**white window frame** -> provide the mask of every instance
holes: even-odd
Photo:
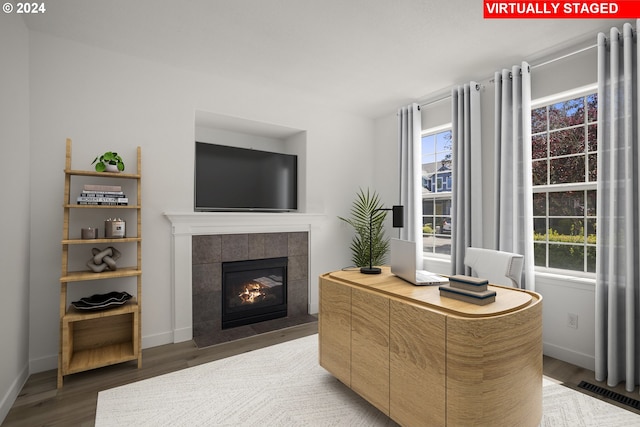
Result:
[[[421,141],[424,136],[432,135],[448,131],[453,132],[452,123],[448,123],[422,130],[420,135]],[[424,241],[423,239],[423,258],[434,258],[442,260],[451,260],[451,254],[442,254],[431,251],[432,252],[424,252]],[[443,192],[439,191],[433,192],[432,197],[435,207],[435,202],[439,199],[447,199],[452,200],[452,190]],[[444,184],[440,176],[436,181],[439,181]],[[432,182],[432,186],[437,186],[437,182]],[[451,176],[447,179],[451,180]],[[422,216],[424,219],[424,211]],[[453,171],[453,164],[452,166],[452,173]],[[421,153],[422,155],[422,148]]]
[[[570,100],[578,97],[582,97],[593,93],[597,93],[598,84],[594,83],[533,100],[532,99],[531,106],[532,111],[543,106],[553,104]],[[533,193],[540,193],[593,190],[597,190],[597,181],[590,181],[588,182],[572,183],[532,186]],[[538,272],[564,276],[569,276],[595,279],[595,273],[583,271],[555,268],[543,266],[534,266],[534,270]],[[545,215],[548,221],[549,218],[548,203]],[[587,246],[586,241],[583,246]],[[548,257],[548,251],[545,255]],[[584,113],[587,114],[586,108]],[[584,168],[588,168],[587,164]],[[584,172],[588,173],[588,169]]]

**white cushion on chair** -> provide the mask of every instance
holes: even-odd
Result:
[[[523,255],[508,252],[479,248],[470,247],[466,249],[464,264],[470,267],[474,276],[487,279],[490,283],[519,288],[520,284],[524,260]]]

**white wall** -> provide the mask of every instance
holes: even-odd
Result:
[[[543,295],[543,338],[544,354],[595,371],[595,280],[544,273],[537,273],[536,278],[536,291]],[[568,314],[577,316],[577,328],[573,328],[568,325]]]
[[[595,368],[595,326],[594,277],[575,278],[541,271],[536,276],[536,290],[543,295],[543,337],[545,354],[590,369]],[[532,68],[532,99],[537,99],[597,82],[597,50],[593,48],[558,61]],[[477,82],[483,86],[481,93],[482,117],[482,149],[484,201],[484,238],[486,247],[492,247],[494,231],[493,217],[494,123],[494,101],[495,87],[492,76],[477,76]],[[398,170],[397,153],[394,158],[391,154],[397,151],[397,116],[393,113],[376,120],[376,151],[383,154],[376,157],[375,170],[375,186],[391,200],[397,198],[398,191],[397,180]],[[435,102],[428,102],[421,108],[423,130],[451,122],[451,104],[449,99],[442,99],[450,89],[445,88],[438,93],[424,98]],[[424,268],[444,274],[450,274],[450,261],[440,258],[426,258]],[[544,64],[549,58],[558,58],[569,52],[584,48],[583,44],[549,54],[547,58],[540,58],[533,64]],[[577,329],[566,326],[568,314],[577,314],[579,320]],[[496,71],[505,65],[496,64]],[[388,161],[393,157],[394,163]]]
[[[317,255],[317,271],[311,271],[311,298],[317,302],[317,275],[349,265],[351,235],[336,217],[347,213],[358,187],[370,185],[372,173],[368,167],[355,167],[372,161],[373,120],[315,105],[285,88],[256,86],[249,81],[227,80],[143,60],[38,33],[31,33],[30,55],[32,169],[39,171],[32,176],[32,234],[30,355],[32,372],[55,368],[58,350],[58,285],[60,266],[64,153],[65,137],[73,140],[73,169],[88,169],[95,155],[113,148],[133,163],[136,145],[142,148],[143,255],[143,290],[142,331],[144,348],[171,342],[170,225],[163,212],[193,212],[193,164],[196,110],[302,130],[306,138],[305,198],[306,212],[326,214],[327,222],[313,238],[312,252]]]
[[[0,422],[4,419],[28,375],[29,289],[29,211],[30,171],[29,158],[30,154],[29,135],[29,84],[28,32],[20,15],[1,13],[0,18],[0,56],[3,60],[0,82],[0,142],[4,158],[0,173],[3,202],[0,206],[0,216],[2,227],[2,244],[0,248],[0,263],[2,295],[0,302],[0,339],[1,345],[0,356]]]

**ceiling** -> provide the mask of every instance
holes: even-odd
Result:
[[[227,79],[251,81],[255,84],[294,91],[312,102],[373,117],[391,113],[402,105],[446,90],[456,84],[489,78],[497,68],[508,67],[524,59],[531,61],[579,43],[595,43],[597,32],[615,25],[621,26],[621,21],[587,20],[484,20],[481,0],[168,0],[57,0],[48,4],[44,14],[23,16],[29,29]]]

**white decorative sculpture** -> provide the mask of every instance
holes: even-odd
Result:
[[[114,271],[118,268],[115,261],[122,255],[119,251],[113,247],[109,247],[103,250],[95,248],[92,249],[93,256],[86,264],[93,272],[97,273],[102,272],[107,269]]]

